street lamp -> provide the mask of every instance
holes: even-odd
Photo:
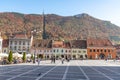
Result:
[[[34,52],[34,58],[33,62],[34,64],[36,59],[35,58],[36,49]]]
[[[36,45],[34,43],[34,55],[33,62],[34,64],[36,59],[35,58],[36,54],[35,56],[36,51],[35,48]],[[34,37],[37,31],[36,30],[35,28],[32,32],[31,30],[31,32],[33,36]]]
[[[33,38],[36,34],[43,32],[41,31],[37,31],[37,29],[35,29],[32,31],[30,32],[33,34]],[[36,58],[35,60],[36,56],[36,47],[37,47],[35,42],[34,47],[34,58],[33,63],[35,63],[35,62]]]

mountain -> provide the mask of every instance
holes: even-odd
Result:
[[[120,27],[113,24],[109,21],[106,21],[95,18],[85,13],[81,14],[80,14],[72,16],[62,16],[54,14],[47,14],[45,15],[46,25],[46,31],[49,38],[60,39],[85,39],[90,37],[99,38],[109,38],[109,36],[119,36],[120,34]],[[13,12],[3,12],[5,13],[0,13],[0,31],[1,31],[4,38],[6,38],[11,35],[13,35],[17,33],[26,33],[27,35],[31,35],[31,30],[32,32],[35,28],[39,33],[38,33],[35,35],[37,38],[41,38],[42,34],[43,16],[39,14],[25,14]]]

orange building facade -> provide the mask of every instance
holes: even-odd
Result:
[[[88,58],[91,59],[112,59],[116,58],[116,49],[111,47],[89,47],[87,48]]]
[[[87,54],[89,59],[115,59],[116,57],[116,51],[115,47],[113,47],[112,43],[110,43],[112,42],[107,39],[95,39],[91,38],[93,39],[88,39],[87,42]]]

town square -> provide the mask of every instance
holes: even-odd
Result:
[[[0,5],[0,80],[120,80],[120,8],[119,10],[120,4],[120,0],[59,0],[36,0],[32,1],[28,0],[16,0],[12,1],[8,0],[1,0]]]
[[[72,60],[69,62],[65,61],[63,65],[61,62],[62,61],[57,60],[56,63],[52,63],[52,65],[50,60],[46,60],[48,61],[41,61],[40,65],[39,66],[36,62],[35,64],[31,63],[16,64],[10,65],[1,65],[0,68],[0,80],[119,80],[120,78],[120,61],[115,61],[115,62],[112,60],[104,61],[106,60]]]

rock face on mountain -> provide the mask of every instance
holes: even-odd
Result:
[[[100,38],[105,38],[111,36],[119,36],[120,34],[120,27],[117,26],[108,21],[104,21],[99,19],[97,19],[85,13],[81,14],[80,14],[72,16],[61,16],[54,14],[46,14],[45,16],[46,28],[46,32],[49,37],[49,38],[60,39],[85,39],[89,37]],[[31,35],[31,31],[35,30],[36,29],[38,33],[36,35],[37,38],[41,38],[43,29],[42,24],[43,26],[43,17],[41,13],[41,15],[37,14],[24,14],[12,12],[7,12],[3,13],[0,13],[0,31],[1,31],[4,38],[6,38],[11,35],[13,35],[17,33],[26,33],[27,35]]]

